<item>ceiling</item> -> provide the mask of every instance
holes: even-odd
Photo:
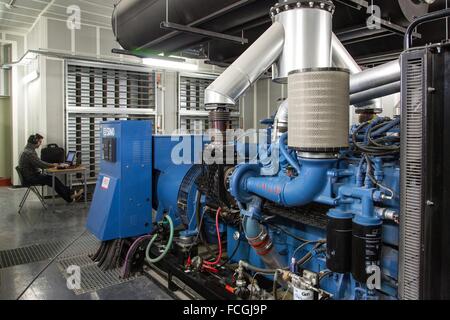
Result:
[[[409,24],[401,15],[397,3],[413,2],[416,0],[334,0],[336,11],[333,21],[333,30],[358,62],[363,64],[380,63],[402,50],[404,29]],[[207,58],[214,63],[230,64],[237,57],[270,26],[271,21],[268,15],[268,9],[276,0],[211,0],[216,5],[222,2],[244,2],[248,4],[226,13],[212,21],[207,21],[198,28],[240,36],[243,32],[250,42],[245,45],[237,44],[215,39],[206,39],[181,32],[176,32],[169,50],[160,50],[160,48],[149,48],[163,52],[185,53],[194,56],[207,50]],[[41,16],[49,17],[65,21],[68,17],[67,8],[73,4],[81,8],[81,22],[85,24],[111,28],[111,18],[114,7],[120,0],[0,0],[0,31],[12,31],[23,34],[28,33]],[[165,0],[123,0],[123,4],[132,3],[142,3],[145,7],[149,7],[150,15],[143,14],[141,19],[135,16],[124,25],[120,31],[127,31],[133,38],[144,36],[158,38],[156,34],[161,32],[160,23],[164,18],[164,9],[160,17],[151,7],[162,3],[164,8]],[[445,29],[450,27],[444,20],[420,27],[419,32],[424,36],[415,43],[439,41],[445,37]],[[366,32],[367,7],[371,1],[382,8],[382,17],[385,22],[381,31]],[[188,16],[195,13],[189,11],[189,3],[193,3],[193,9],[198,0],[169,0],[180,16]],[[429,11],[446,8],[450,0],[435,0]],[[129,50],[132,45],[121,43],[122,47]],[[159,43],[162,47],[168,41]],[[12,1],[14,6],[8,6]],[[175,12],[172,7],[170,13]],[[127,38],[118,36],[122,40]]]
[[[111,28],[111,17],[114,5],[118,0],[17,0],[13,1],[9,0],[0,0],[0,31],[10,31],[25,34],[29,32],[39,17],[44,16],[62,20],[68,19],[67,9],[69,6],[76,5],[81,9],[81,23]],[[12,2],[14,6],[8,6]]]
[[[164,53],[168,55],[182,53],[189,57],[205,58],[210,63],[224,66],[230,64],[260,36],[272,23],[268,13],[275,0],[170,0],[167,8],[165,0],[122,0],[116,7],[113,31],[119,43],[124,49],[135,52]],[[358,63],[365,65],[372,65],[395,59],[403,49],[403,38],[407,27],[414,18],[422,15],[429,11],[435,11],[446,7],[450,0],[432,0],[433,5],[429,6],[422,0],[333,0],[336,8],[333,18],[333,30],[338,37]],[[442,20],[419,27],[414,35],[416,46],[428,42],[436,42],[449,37],[448,24]],[[373,28],[368,23],[376,17],[380,21],[380,25]],[[245,37],[248,43],[241,43],[236,40],[227,39],[223,36],[231,36],[235,39]],[[371,2],[378,7],[380,13],[371,15]],[[280,2],[296,2],[293,0],[278,0]]]

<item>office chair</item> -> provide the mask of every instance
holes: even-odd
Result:
[[[37,196],[41,203],[44,209],[47,209],[47,205],[45,202],[43,197],[36,186],[27,184],[24,180],[23,175],[19,167],[18,166],[15,168],[18,175],[21,183],[21,187],[26,187],[27,189],[19,205],[19,208],[18,213],[20,214],[23,207],[31,191],[32,192]]]

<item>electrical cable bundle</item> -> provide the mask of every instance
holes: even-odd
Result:
[[[399,124],[399,119],[391,120],[387,118],[382,118],[380,122],[376,122],[375,120],[365,122],[356,128],[352,134],[352,141],[357,151],[372,156],[381,156],[397,154],[400,150],[399,137],[393,136],[388,136],[384,133]],[[362,129],[366,129],[364,142],[358,142],[357,139],[358,134],[362,133]],[[376,139],[375,135],[380,135],[384,134],[380,137]]]
[[[221,260],[222,256],[222,244],[220,234],[219,223],[219,219],[221,211],[221,208],[219,207],[216,212],[216,218],[215,222],[216,230],[218,241],[218,246],[219,252],[218,252],[216,260],[212,261],[203,261],[203,267],[210,268],[219,264]]]

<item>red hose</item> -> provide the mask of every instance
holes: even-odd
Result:
[[[206,265],[217,265],[220,261],[222,257],[222,245],[220,236],[219,225],[219,217],[221,212],[221,208],[219,207],[216,212],[216,230],[218,239],[218,243],[219,251],[218,255],[215,261],[212,262],[208,261],[207,261],[202,262]]]

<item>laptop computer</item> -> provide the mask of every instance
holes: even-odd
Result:
[[[58,166],[58,169],[62,169],[73,168],[77,167],[78,165],[75,164],[76,154],[78,154],[74,151],[68,151],[66,157],[64,164],[66,166]]]
[[[76,155],[76,152],[74,151],[68,151],[65,162],[65,164],[69,164],[67,165],[72,166],[75,164]]]

